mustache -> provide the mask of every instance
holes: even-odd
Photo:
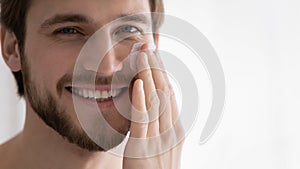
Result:
[[[85,85],[121,85],[125,86],[130,87],[135,80],[137,79],[135,76],[131,75],[126,75],[121,72],[116,72],[114,75],[110,76],[103,76],[96,73],[88,72],[84,72],[86,73],[77,73],[73,76],[72,74],[66,74],[60,78],[56,86],[59,95],[61,96],[63,89],[68,85],[76,84]]]

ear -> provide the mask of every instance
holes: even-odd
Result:
[[[156,54],[158,51],[159,39],[159,35],[160,34],[156,33],[154,35],[154,42],[156,47],[155,52]]]
[[[16,72],[21,70],[21,60],[19,50],[19,48],[15,34],[11,31],[1,26],[1,49],[3,58],[6,63],[11,70],[11,71]]]

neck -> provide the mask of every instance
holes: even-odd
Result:
[[[24,129],[22,133],[14,140],[16,143],[18,148],[15,148],[16,152],[14,158],[19,155],[18,161],[18,165],[27,168],[35,169],[36,168],[50,168],[54,169],[58,168],[73,169],[87,169],[118,168],[122,168],[122,158],[114,155],[108,152],[92,152],[83,149],[74,144],[69,143],[68,141],[51,128],[46,125],[29,106],[27,106],[26,119]]]

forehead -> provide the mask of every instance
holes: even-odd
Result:
[[[102,26],[107,23],[121,16],[135,14],[135,13],[150,12],[149,0],[32,0],[30,7],[27,14],[27,24],[31,24],[36,25],[50,18],[55,15],[64,14],[77,14],[85,16],[92,19],[96,23]]]

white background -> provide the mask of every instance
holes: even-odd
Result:
[[[209,40],[214,47],[220,59],[225,73],[227,96],[226,105],[222,122],[213,137],[205,145],[198,145],[202,125],[205,121],[206,113],[209,108],[209,87],[205,76],[201,76],[203,84],[200,113],[196,124],[185,143],[182,162],[182,168],[187,169],[251,169],[255,168],[262,169],[300,169],[300,135],[298,130],[300,126],[299,120],[300,86],[299,74],[300,70],[300,54],[299,50],[300,40],[300,2],[296,0],[187,0],[165,0],[166,13],[182,18],[196,26]],[[24,106],[15,95],[16,87],[12,76],[0,58],[0,143],[2,143],[21,130],[24,118]],[[199,72],[204,71],[199,67]],[[207,101],[204,96],[208,97]]]

